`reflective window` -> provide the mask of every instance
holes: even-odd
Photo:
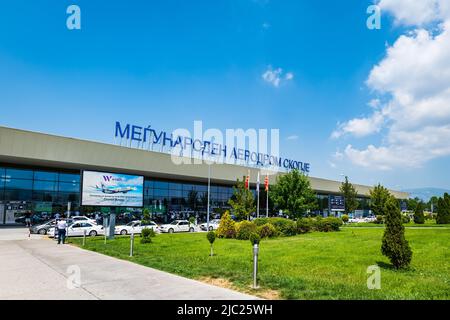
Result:
[[[36,171],[35,171],[34,175],[34,179],[37,180],[56,181],[58,180],[58,173],[54,172]]]
[[[52,191],[56,191],[56,187],[57,183],[54,181],[43,181],[35,180],[34,183],[33,189],[35,190]]]
[[[168,184],[168,182],[156,181],[154,183],[154,188],[157,189],[168,189],[169,182]]]
[[[60,182],[59,182],[59,186],[58,190],[64,192],[78,192],[80,191],[80,187],[79,183]]]
[[[154,192],[154,196],[157,197],[165,197],[163,196],[167,197],[168,195],[168,190],[155,189]]]
[[[145,180],[144,183],[144,187],[147,188],[154,188],[154,181]]]
[[[4,180],[4,181],[6,188],[13,189],[26,189],[31,190],[33,186],[33,182],[32,180],[12,179],[1,179]]]
[[[78,183],[80,182],[80,175],[78,174],[72,174],[60,173],[59,176],[59,181],[67,182]]]
[[[37,191],[33,192],[33,196],[32,197],[33,201],[38,201],[53,202],[57,202],[57,193],[49,192],[35,192]]]
[[[28,201],[30,200],[32,196],[32,192],[29,190],[18,190],[20,189],[11,190],[5,189],[4,194],[4,200],[7,201]]]
[[[180,183],[169,183],[169,189],[174,190],[182,190],[182,184]]]
[[[6,178],[11,179],[11,178],[20,179],[33,179],[33,171],[31,170],[10,169],[9,169],[10,168],[6,169],[6,175],[5,173]]]
[[[68,202],[77,203],[79,202],[79,197],[80,199],[79,193],[64,193],[60,192],[59,194],[58,192],[58,197],[57,201],[62,204],[67,204]]]
[[[179,197],[179,198],[183,196],[182,193],[182,191],[180,190],[170,190],[169,192],[169,196],[172,197]]]

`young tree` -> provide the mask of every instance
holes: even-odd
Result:
[[[228,211],[227,211],[222,215],[219,226],[217,230],[216,235],[220,238],[234,238],[236,234],[235,221],[233,221]]]
[[[354,187],[352,183],[350,183],[347,176],[345,178],[345,182],[342,183],[340,187],[340,191],[344,197],[345,201],[345,211],[347,215],[353,212],[357,209],[359,204],[357,200],[357,191]]]
[[[144,208],[143,213],[143,217],[142,221],[146,222],[150,221],[151,218],[149,209],[148,208]]]
[[[245,188],[245,182],[237,179],[236,187],[233,187],[233,194],[232,198],[228,202],[233,209],[233,213],[238,220],[250,219],[250,214],[256,210],[255,201],[253,193],[249,190]]]
[[[425,223],[424,208],[424,204],[421,202],[417,202],[416,206],[414,209],[414,223],[419,224],[423,224]]]
[[[406,267],[410,264],[412,257],[412,252],[408,242],[405,238],[404,231],[404,227],[402,223],[402,216],[398,205],[398,201],[391,195],[386,202],[385,211],[385,220],[386,226],[382,240],[382,246],[381,248],[382,254],[388,257],[393,265],[397,269]]]
[[[371,211],[372,209],[374,215],[377,216],[384,216],[385,214],[386,204],[388,200],[391,196],[389,190],[381,185],[382,184],[379,184],[373,188],[369,193],[371,201]]]
[[[306,214],[308,210],[312,210],[316,208],[317,204],[317,198],[315,193],[312,189],[308,177],[296,169],[284,175],[279,176],[275,185],[273,186],[269,195],[278,207],[294,217],[300,217]]]
[[[438,199],[438,203],[436,221],[437,224],[450,224],[450,197],[448,193],[445,193],[444,196]]]

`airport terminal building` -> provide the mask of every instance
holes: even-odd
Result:
[[[143,208],[148,208],[156,222],[165,222],[175,218],[187,218],[195,215],[200,221],[205,220],[208,197],[207,190],[209,171],[211,184],[210,193],[210,207],[212,212],[217,214],[229,208],[228,201],[231,197],[236,180],[246,176],[250,169],[251,185],[254,191],[258,169],[230,164],[212,164],[178,165],[172,162],[170,154],[57,136],[15,129],[0,127],[0,225],[21,223],[25,211],[32,211],[36,217],[48,217],[56,212],[63,213],[68,210],[85,214],[115,210],[120,214],[140,213]],[[86,204],[82,198],[88,190],[83,190],[83,178],[87,177],[87,172],[100,174],[104,179],[131,179],[140,177],[142,184],[141,189],[127,188],[108,189],[102,185],[95,186],[109,196],[117,199],[125,197],[132,198],[132,192],[141,192],[143,196],[139,204],[129,202],[129,208],[125,205],[119,208],[93,202]],[[339,188],[342,182],[310,177],[312,188],[316,191],[319,205],[316,213],[327,216],[341,210],[332,207],[329,200],[339,196]],[[354,185],[358,192],[360,204],[358,214],[365,215],[369,214],[368,194],[371,187],[362,185]],[[261,185],[261,212],[265,212],[266,206],[264,188]],[[408,197],[407,193],[391,191],[397,198],[404,199]],[[270,214],[274,215],[279,213],[269,204]],[[276,182],[276,174],[270,177],[270,185]]]

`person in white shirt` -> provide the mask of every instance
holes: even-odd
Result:
[[[63,245],[65,243],[66,231],[67,226],[67,222],[63,219],[59,220],[58,219],[56,227],[58,230],[58,244],[59,244],[62,242]]]

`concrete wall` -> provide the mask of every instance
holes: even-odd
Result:
[[[182,179],[190,181],[206,182],[208,177],[208,164],[177,165],[173,163],[169,154],[124,147],[108,144],[63,137],[21,130],[0,127],[0,162],[4,162],[27,165],[34,165],[65,168],[70,169],[84,169],[114,171],[172,179]],[[212,164],[211,169],[211,176],[214,183],[234,184],[236,179],[247,175],[249,168],[230,164]],[[313,189],[326,193],[338,193],[341,182],[311,177],[310,179]],[[360,185],[354,185],[360,195],[367,195],[371,187]],[[257,169],[251,168],[251,183],[256,182]],[[391,191],[398,198],[407,198],[408,194],[403,192]],[[277,175],[270,175],[270,184],[274,183]]]

